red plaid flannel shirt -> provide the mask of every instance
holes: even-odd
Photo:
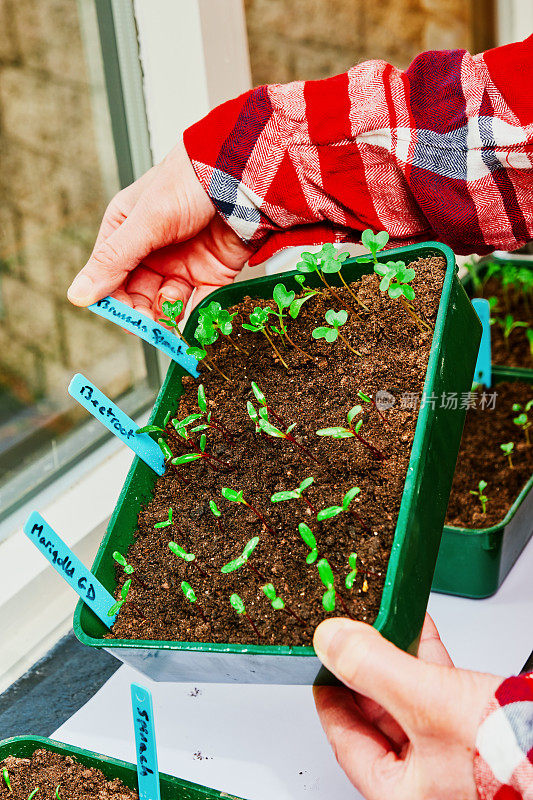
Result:
[[[222,105],[186,131],[183,139],[196,172],[218,211],[241,238],[256,248],[250,263],[259,263],[286,246],[334,241],[357,241],[365,228],[389,231],[391,247],[434,238],[448,244],[458,253],[487,253],[494,249],[514,250],[533,238],[533,37],[474,56],[462,50],[422,53],[404,73],[382,61],[369,61],[331,79],[259,87]],[[503,681],[479,729],[475,762],[476,779],[481,800],[533,800],[533,677],[529,675]]]
[[[259,87],[220,106],[186,131],[183,139],[197,174],[218,210],[238,235],[257,249],[249,263],[258,263],[286,246],[334,241],[357,241],[364,228],[387,229],[393,247],[431,238],[447,243],[458,253],[485,253],[495,249],[516,249],[533,237],[533,36],[524,42],[508,45],[474,56],[462,50],[426,52],[418,56],[404,73],[382,61],[368,61],[330,79]]]

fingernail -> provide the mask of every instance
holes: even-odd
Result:
[[[94,286],[93,282],[87,275],[79,274],[72,283],[67,292],[67,296],[69,300],[75,303],[83,304],[91,300]]]
[[[173,287],[168,287],[163,290],[159,295],[159,303],[161,306],[164,301],[176,302],[175,301],[181,298],[181,293],[177,288]]]
[[[349,629],[353,630],[354,622],[348,619],[342,618],[337,618],[333,619],[328,619],[322,622],[316,629],[313,640],[313,645],[318,658],[326,665],[331,659],[330,647],[334,638]]]

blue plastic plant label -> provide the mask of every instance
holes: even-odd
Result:
[[[143,339],[163,352],[181,366],[194,377],[200,376],[197,369],[198,362],[194,357],[185,353],[188,348],[187,343],[153,320],[127,305],[109,296],[108,296],[87,307],[93,312],[111,321]]]
[[[136,434],[139,426],[101,391],[84,376],[78,372],[72,379],[68,388],[69,394],[130,448],[159,475],[163,475],[165,471],[164,456],[157,442],[152,439],[148,433]]]
[[[131,688],[132,707],[135,737],[139,800],[160,800],[160,788],[152,698],[150,691],[140,685],[132,683]]]
[[[491,358],[490,306],[488,300],[481,298],[473,298],[472,304],[482,324],[482,334],[474,374],[474,382],[490,387],[492,383]]]
[[[109,629],[116,620],[116,614],[110,616],[108,612],[115,603],[115,599],[78,558],[68,546],[38,512],[33,511],[23,526],[24,533],[55,569]]]

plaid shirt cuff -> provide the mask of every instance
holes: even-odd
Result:
[[[474,773],[480,800],[533,800],[533,673],[505,679],[496,692],[485,713],[478,731],[474,764]]]

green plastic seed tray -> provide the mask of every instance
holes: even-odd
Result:
[[[473,529],[444,526],[432,587],[434,591],[473,598],[483,598],[494,594],[501,585],[522,551],[533,534],[533,474],[517,497],[500,523],[484,529]],[[514,369],[493,367],[493,384],[519,380],[533,384],[533,371],[526,377],[516,375]]]
[[[110,780],[118,778],[129,788],[137,790],[137,775],[136,766],[130,763],[70,745],[61,743],[48,738],[33,736],[18,736],[0,741],[0,761],[9,756],[21,758],[29,758],[38,749],[44,749],[58,753],[62,756],[74,757],[80,763],[88,767],[97,768]],[[215,800],[225,798],[225,800],[240,800],[237,797],[184,780],[166,774],[160,773],[161,800]]]
[[[526,367],[515,367],[504,365],[502,366],[507,372],[509,379],[524,380],[528,381],[533,375],[533,370]],[[522,268],[533,269],[533,264],[519,259],[508,258],[490,257],[490,260],[512,264]],[[471,277],[468,274],[463,277],[462,282],[469,297],[473,298],[475,294]],[[479,271],[483,275],[485,270],[482,266]]]
[[[432,403],[426,403],[419,414],[379,612],[374,625],[384,636],[403,649],[416,651],[429,595],[466,412],[460,409],[431,408]],[[330,674],[323,670],[311,646],[278,646],[167,641],[111,640],[103,638],[105,628],[87,606],[79,603],[74,614],[74,629],[79,640],[91,647],[102,648],[155,680],[254,683],[308,684],[331,681]],[[388,251],[379,257],[383,261],[399,257],[408,263],[420,257],[443,256],[447,266],[424,385],[426,395],[468,391],[471,386],[482,327],[458,277],[454,254],[447,246],[431,242]],[[156,477],[151,469],[135,458],[120,495],[106,534],[93,564],[93,572],[111,593],[116,589],[112,552],[118,550],[125,553],[133,539],[139,511],[151,496]],[[186,326],[184,335],[189,340],[193,338],[199,309],[215,298],[226,308],[247,297],[269,298],[280,276],[267,276],[218,289],[194,310]],[[184,372],[174,363],[170,366],[149,422],[161,425],[168,410],[174,410]],[[343,267],[344,278],[354,280],[372,271],[372,264],[359,264],[350,258]],[[289,290],[300,291],[293,272],[283,273],[283,281]],[[318,275],[305,276],[311,285],[318,285]],[[341,285],[337,275],[327,276],[336,285]]]

